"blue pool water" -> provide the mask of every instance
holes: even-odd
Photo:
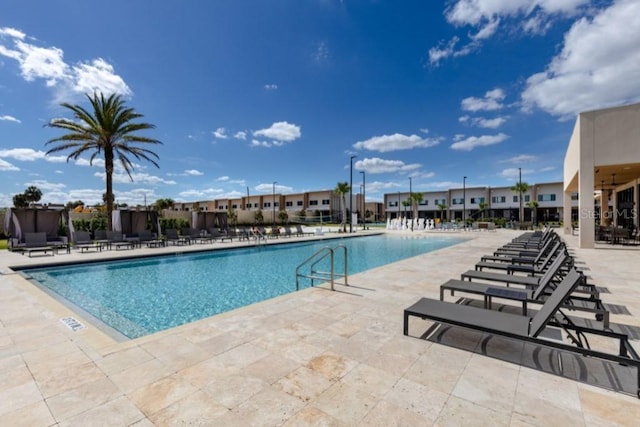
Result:
[[[135,338],[295,291],[296,287],[295,271],[297,266],[320,249],[341,244],[348,248],[348,275],[353,274],[462,242],[462,238],[447,236],[408,237],[380,235],[373,236],[202,252],[191,254],[173,255],[23,270],[23,274],[35,280],[42,286],[67,300],[129,338]],[[336,251],[336,273],[342,273],[344,260],[342,251]],[[309,281],[303,281],[300,288],[310,286]]]

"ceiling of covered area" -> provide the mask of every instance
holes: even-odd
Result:
[[[602,166],[596,166],[594,172],[594,187],[599,190],[603,184],[605,189],[611,189],[615,186],[621,185],[640,177],[640,163],[633,163],[629,164],[612,165]]]
[[[613,189],[613,183],[615,183],[615,187],[619,186],[635,179],[640,178],[640,163],[631,163],[627,164],[596,166],[594,169],[594,190],[597,191],[601,190],[604,184],[604,189]],[[565,184],[568,191],[578,192],[578,174],[576,174],[568,185]]]

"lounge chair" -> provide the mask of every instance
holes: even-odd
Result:
[[[166,242],[175,245],[186,245],[190,244],[190,240],[189,237],[184,236],[180,236],[177,230],[178,229],[167,229],[165,230]]]
[[[511,252],[496,252],[492,255],[485,255],[480,258],[482,262],[492,261],[493,262],[509,262],[518,261],[520,258],[530,263],[532,259],[536,265],[543,259],[543,257],[549,253],[553,253],[562,245],[561,241],[548,240],[540,250],[526,251],[528,250],[519,250]]]
[[[218,240],[222,242],[226,240],[233,241],[233,236],[230,235],[225,233],[223,233],[217,228],[213,227],[209,229],[209,234],[213,241],[214,242]]]
[[[109,249],[115,248],[115,250],[124,249],[133,249],[135,244],[131,241],[127,241],[124,236],[122,232],[118,231],[107,231],[106,234]]]
[[[97,242],[94,242],[91,238],[90,232],[86,231],[74,231],[72,240],[74,248],[79,249],[81,253],[92,250],[101,251],[103,247],[101,243]]]
[[[560,310],[566,299],[581,282],[581,274],[572,268],[533,317],[498,311],[427,298],[423,298],[404,310],[403,332],[405,336],[409,335],[409,316],[465,328],[569,352],[635,367],[637,372],[637,381],[636,394],[640,398],[640,358],[629,342],[628,335],[606,330],[577,325]],[[618,340],[618,354],[592,349],[587,340],[587,334]],[[542,337],[539,336],[547,326],[560,328],[566,332],[571,344]]]
[[[313,232],[305,232],[302,227],[301,225],[296,225],[296,232],[298,236],[312,235],[316,234]]]
[[[452,296],[457,292],[483,296],[485,308],[490,309],[493,298],[497,298],[521,302],[523,315],[527,314],[528,303],[542,304],[553,290],[558,277],[562,280],[561,266],[566,262],[566,255],[562,254],[557,258],[544,275],[539,277],[538,286],[521,289],[516,289],[503,286],[496,282],[477,282],[451,279],[440,286],[440,300],[444,300],[444,292],[449,290]],[[571,296],[564,302],[563,307],[572,310],[594,313],[597,321],[602,321],[605,329],[609,327],[610,314],[599,297],[577,295],[580,284]],[[580,283],[584,283],[583,277]]]
[[[33,253],[42,253],[46,255],[49,254],[53,256],[57,250],[56,246],[50,245],[47,242],[47,237],[46,232],[26,232],[25,235],[25,244],[21,248],[22,254],[27,253],[30,258]]]
[[[564,251],[567,249],[561,247],[562,245],[559,241],[554,247],[555,250],[550,251],[540,260],[534,258],[533,262],[525,257],[514,257],[511,262],[489,261],[483,261],[476,263],[475,268],[478,271],[483,271],[484,269],[501,270],[506,270],[511,274],[514,272],[522,272],[534,275],[535,274],[543,274],[559,253]]]

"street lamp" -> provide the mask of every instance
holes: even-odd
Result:
[[[413,231],[413,225],[414,221],[413,214],[413,206],[412,187],[412,177],[409,177],[410,187],[409,197],[410,201],[410,210],[412,215],[411,226],[411,231]]]
[[[353,177],[352,173],[353,167],[353,159],[357,157],[356,155],[352,155],[351,157],[350,155],[350,182],[349,195],[350,193],[349,202],[349,213],[348,217],[350,234],[352,231],[352,222],[351,218],[352,214],[352,209],[353,189]]]
[[[466,182],[467,176],[464,176],[463,179],[463,216],[462,214],[463,222],[463,227],[466,232]]]
[[[522,229],[523,218],[523,209],[522,190],[521,169],[522,168],[518,168],[519,170],[519,217],[519,221],[520,229]]]
[[[366,231],[366,188],[365,175],[365,171],[361,171],[360,173],[362,174],[363,180],[362,189],[363,187],[363,227]]]
[[[275,196],[275,187],[277,183],[275,180],[273,183],[273,223],[272,234],[275,234],[276,219],[276,215]]]

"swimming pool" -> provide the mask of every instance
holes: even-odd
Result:
[[[261,246],[169,255],[153,257],[22,270],[23,275],[44,289],[99,320],[125,337],[136,338],[295,291],[296,287],[295,271],[297,266],[320,249],[341,244],[348,248],[349,275],[452,245],[461,242],[464,238],[449,236],[434,236],[406,237],[386,235]],[[341,251],[336,251],[336,269],[341,273],[344,258]],[[309,281],[300,284],[309,287]]]

